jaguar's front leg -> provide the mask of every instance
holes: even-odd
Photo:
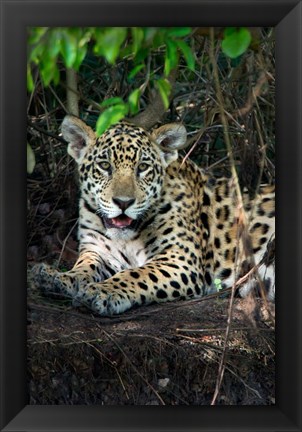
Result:
[[[111,315],[121,313],[136,305],[149,304],[153,302],[160,302],[195,297],[203,294],[203,288],[202,275],[197,272],[196,269],[183,266],[183,262],[172,261],[167,264],[161,262],[147,264],[138,268],[125,270],[118,273],[114,276],[101,283],[91,283],[84,288],[80,288],[76,297],[77,302],[85,305],[99,315]]]
[[[117,271],[117,270],[104,267],[98,254],[92,251],[88,252],[82,253],[72,269],[66,272],[60,272],[51,266],[44,264],[39,264],[33,268],[35,284],[40,288],[42,292],[48,295],[59,294],[68,298],[75,298],[75,297],[80,289],[85,289],[91,282],[99,282],[109,277]]]

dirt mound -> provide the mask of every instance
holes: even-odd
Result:
[[[274,328],[273,323],[274,307],[271,303],[268,309],[261,300],[235,299],[229,335],[226,341],[229,298],[211,298],[143,307],[116,317],[108,318],[95,317],[86,310],[77,310],[64,302],[40,298],[29,296],[28,307],[28,384],[31,404],[162,405],[210,405],[216,390],[215,403],[221,405],[266,405],[275,403],[275,371]],[[223,379],[218,386],[218,377]]]

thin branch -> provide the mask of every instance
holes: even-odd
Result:
[[[66,92],[67,100],[67,110],[69,114],[72,114],[78,117],[79,117],[79,101],[77,89],[77,74],[75,70],[71,68],[67,68],[66,71],[66,82],[67,88]]]
[[[241,116],[241,117],[246,115],[252,110],[255,103],[258,97],[261,96],[264,85],[267,84],[268,76],[266,72],[262,72],[259,77],[256,84],[252,89],[247,101],[246,104],[235,113],[233,115],[237,116]]]
[[[65,145],[66,145],[66,141],[64,139],[57,135],[47,130],[40,127],[28,120],[28,125],[37,131],[45,135],[55,139],[58,141],[59,141]]]
[[[228,121],[225,113],[222,94],[219,77],[217,63],[214,52],[214,28],[210,27],[210,45],[209,52],[210,60],[212,65],[214,81],[221,118],[223,126],[223,131],[227,149],[231,164],[231,170],[238,201],[238,212],[239,210],[238,220],[237,239],[239,239],[243,230],[247,230],[246,226],[246,218],[243,205],[243,201],[239,183],[239,181],[235,166],[235,162],[230,141],[228,129]],[[211,403],[211,405],[215,405],[219,393],[225,370],[225,361],[232,319],[233,303],[234,302],[235,288],[236,284],[234,283],[231,290],[231,294],[229,304],[227,323],[225,334],[223,351],[219,365],[218,376],[214,393]],[[238,257],[238,247],[236,254]]]

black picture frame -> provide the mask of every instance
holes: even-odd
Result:
[[[301,50],[302,9],[301,0],[217,0],[179,1],[175,0],[129,1],[88,1],[67,0],[59,1],[0,0],[1,62],[1,137],[0,156],[1,218],[0,229],[1,247],[0,252],[1,262],[1,374],[0,415],[2,431],[65,431],[201,431],[206,430],[301,431],[301,269],[301,174],[302,170],[301,157],[301,95]],[[276,60],[277,106],[277,290],[277,395],[275,406],[198,407],[54,406],[29,406],[26,387],[26,258],[25,248],[26,218],[26,158],[25,154],[26,126],[26,26],[74,26],[99,26],[137,25],[142,26],[179,26],[183,25],[200,26],[275,26],[277,42]]]

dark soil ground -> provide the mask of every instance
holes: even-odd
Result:
[[[261,300],[235,299],[228,342],[225,338],[229,303],[229,298],[208,297],[203,299],[142,307],[111,318],[96,317],[85,309],[74,309],[65,300],[45,299],[30,289],[28,301],[28,382],[31,404],[167,405],[210,405],[213,399],[222,362],[224,372],[215,403],[219,405],[271,405],[275,403],[275,390],[274,305],[265,305]]]

